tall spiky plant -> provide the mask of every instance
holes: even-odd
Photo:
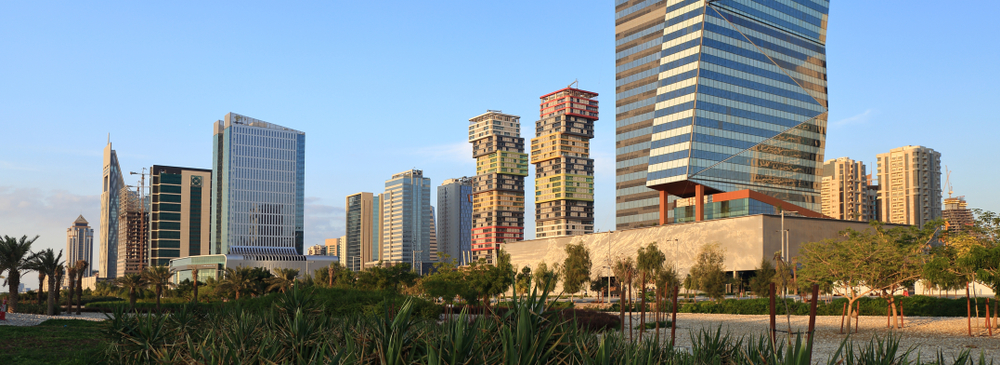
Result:
[[[161,310],[161,299],[164,288],[177,286],[171,281],[173,276],[168,267],[161,265],[156,266],[148,266],[142,273],[143,278],[149,285],[154,287],[156,295],[156,308],[158,312]]]
[[[7,270],[7,277],[6,281],[9,286],[9,299],[8,308],[11,313],[16,312],[19,298],[18,290],[21,283],[20,280],[22,271],[28,270],[28,268],[34,260],[35,254],[31,252],[31,246],[39,237],[37,235],[29,240],[27,236],[23,236],[19,239],[5,235],[0,242],[0,273]]]

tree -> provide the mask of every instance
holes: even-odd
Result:
[[[468,278],[472,289],[479,295],[483,297],[483,300],[487,308],[490,306],[491,298],[505,293],[513,285],[514,279],[514,271],[513,266],[510,261],[510,255],[505,252],[501,251],[496,255],[496,262],[493,264],[488,264],[482,261],[472,264],[471,274]]]
[[[76,282],[77,288],[76,292],[77,298],[77,308],[76,313],[77,315],[81,314],[82,300],[83,289],[82,286],[82,280],[84,276],[86,270],[89,265],[87,261],[83,260],[78,260],[75,264],[76,271],[78,276]]]
[[[628,300],[628,295],[630,291],[626,289],[626,285],[629,285],[632,281],[632,277],[634,276],[635,268],[634,262],[630,256],[623,259],[619,258],[614,264],[612,270],[615,275],[618,284],[620,296],[619,301],[621,321],[622,323],[622,333],[624,334],[625,307],[628,306],[630,314],[629,320],[630,328],[632,323],[631,310],[632,306],[630,300]]]
[[[70,266],[65,270],[67,271],[68,291],[67,310],[69,314],[72,314],[73,306],[73,302],[76,286],[75,281],[77,274],[75,265]]]
[[[292,286],[299,271],[298,269],[282,268],[272,268],[274,276],[265,280],[270,284],[266,291],[278,290],[282,293],[284,293]]]
[[[718,243],[712,243],[702,246],[697,257],[695,265],[690,270],[690,275],[693,287],[703,292],[709,297],[718,301],[722,299],[724,295],[726,279],[724,263],[725,255]]]
[[[668,295],[681,285],[679,276],[673,264],[665,261],[658,267],[654,275],[654,279],[657,291],[658,304],[657,307],[657,314],[660,315],[664,310],[666,306],[665,302]],[[657,317],[656,339],[655,343],[659,343],[659,323],[661,319]]]
[[[560,268],[558,264],[554,264],[550,270],[547,265],[543,260],[535,270],[535,274],[533,276],[535,282],[535,286],[541,290],[546,292],[550,292],[554,291],[560,276]]]
[[[143,278],[147,283],[147,284],[154,287],[156,296],[156,308],[158,312],[161,310],[161,299],[164,287],[173,287],[177,285],[172,282],[173,274],[170,272],[168,267],[163,265],[158,265],[156,266],[148,266],[142,273]]]
[[[925,265],[925,250],[930,238],[934,235],[937,222],[930,222],[923,230],[916,227],[897,227],[886,230],[882,223],[873,221],[870,228],[862,232],[850,229],[840,232],[840,238],[808,243],[804,244],[798,255],[804,266],[799,272],[800,280],[810,284],[815,283],[832,282],[842,289],[842,295],[848,299],[848,305],[852,306],[857,299],[872,293],[878,293],[889,301],[890,314],[895,314],[895,305],[892,299],[892,292],[899,288],[910,284],[920,277]]]
[[[515,279],[515,290],[517,294],[522,295],[527,294],[530,288],[531,284],[532,277],[531,268],[528,266],[524,266],[519,274],[518,273]]]
[[[63,265],[61,249],[57,255],[52,249],[47,249],[38,253],[34,260],[30,265],[31,269],[44,273],[49,278],[48,283],[49,291],[47,297],[47,315],[55,315],[55,291],[57,291],[55,278],[59,268]]]
[[[217,289],[229,293],[235,293],[235,300],[239,300],[241,293],[251,293],[255,288],[250,268],[241,266],[236,268],[225,268],[225,277],[221,280]]]
[[[756,268],[754,277],[749,280],[750,287],[756,296],[764,296],[764,293],[769,293],[769,285],[773,280],[776,274],[775,268],[771,261],[766,258],[763,258],[758,268]]]
[[[460,297],[465,298],[469,304],[473,304],[478,300],[476,295],[472,291],[465,272],[458,270],[453,259],[450,263],[447,259],[434,264],[435,268],[435,272],[427,276],[421,281],[421,285],[425,293],[432,298],[440,298],[449,306],[453,305],[455,298]]]
[[[194,303],[198,303],[198,290],[199,284],[198,279],[199,273],[199,269],[195,268],[194,267],[191,271],[193,285],[192,292],[193,292],[192,299]]]
[[[642,340],[645,327],[646,299],[646,291],[647,279],[652,277],[657,269],[661,267],[666,259],[664,254],[658,249],[654,241],[644,248],[640,247],[637,252],[637,267],[640,278],[640,297],[641,302],[640,317],[640,327],[642,330],[639,335],[639,340]]]
[[[579,292],[590,279],[592,265],[589,250],[581,243],[576,244],[570,244],[565,247],[565,251],[567,256],[562,265],[563,271],[562,279],[564,292],[575,293]]]
[[[58,315],[61,313],[61,289],[66,272],[65,266],[65,262],[64,262],[58,266],[55,273],[54,284],[52,287],[54,292],[55,314]]]
[[[0,241],[0,273],[7,272],[7,278],[9,298],[8,308],[10,312],[15,313],[17,310],[17,306],[19,298],[18,290],[21,283],[20,280],[22,271],[28,270],[28,268],[34,260],[36,254],[31,252],[31,245],[37,240],[39,236],[30,239],[26,236],[22,236],[19,240],[13,237],[8,236],[4,236],[2,241]]]
[[[128,290],[130,308],[134,310],[137,297],[137,292],[147,287],[147,283],[141,274],[130,273],[132,274],[126,274],[116,279],[118,286]]]

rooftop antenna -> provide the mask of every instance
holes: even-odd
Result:
[[[568,88],[572,88],[574,86],[572,85],[577,85],[578,88],[578,79],[575,79],[573,83],[572,83],[567,86]]]

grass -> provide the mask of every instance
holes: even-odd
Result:
[[[17,364],[21,365],[42,364],[93,364],[98,363],[99,355],[106,342],[101,331],[102,323],[93,321],[52,319],[35,326],[22,327],[8,326],[0,327],[0,364]]]

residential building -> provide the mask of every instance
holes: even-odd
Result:
[[[472,205],[473,179],[466,177],[455,179],[446,179],[437,189],[437,236],[439,252],[446,255],[460,264],[464,264],[468,262],[471,251]]]
[[[307,255],[316,256],[326,256],[327,254],[326,246],[324,245],[315,245],[310,247],[309,247],[307,251]]]
[[[500,111],[487,110],[487,112],[470,119],[469,140],[473,145],[473,156],[477,161],[477,174],[473,179],[473,211],[471,241],[472,260],[492,261],[502,243],[524,240],[524,179],[528,174],[528,156],[524,151],[524,139],[520,137],[520,129],[519,116],[504,114]]]
[[[378,252],[381,239],[380,228],[381,214],[380,195],[366,192],[362,192],[346,196],[346,222],[345,226],[346,234],[346,250],[340,261],[356,272],[361,270],[367,263],[378,260]]]
[[[565,236],[594,233],[594,160],[589,157],[589,142],[594,136],[594,123],[598,118],[598,108],[597,93],[567,87],[563,89],[541,96],[540,120],[536,122],[536,137],[531,140],[531,163],[535,165],[535,202],[536,238]]]
[[[333,256],[339,256],[340,248],[339,249],[340,242],[340,238],[329,238],[325,239],[324,243],[326,255]]]
[[[820,190],[828,108],[825,45],[829,2],[822,0],[790,0],[782,2],[681,0],[677,1],[616,1],[615,13],[616,53],[616,229],[634,228],[674,222],[678,198],[694,198],[694,220],[704,220],[706,197],[710,194],[750,190],[812,212],[821,211]]]
[[[206,255],[210,253],[211,199],[212,170],[194,168],[153,165],[150,171],[150,191],[151,197],[149,262],[153,265],[166,265],[173,259],[190,256]]]
[[[869,184],[870,175],[866,171],[866,167],[863,162],[851,160],[848,156],[835,159],[827,160],[823,166],[822,189],[822,214],[835,219],[864,221],[865,222],[875,219]]]
[[[89,223],[81,214],[74,222],[72,226],[67,229],[67,244],[65,260],[67,266],[73,265],[77,262],[82,260],[88,263],[87,269],[84,271],[83,276],[91,276],[93,261],[93,239],[94,231],[89,225]]]
[[[119,191],[120,200],[118,226],[118,247],[116,271],[119,276],[130,274],[139,274],[149,265],[149,197],[140,196],[140,192],[131,190],[127,185]]]
[[[305,133],[271,123],[229,112],[224,120],[216,121],[213,142],[212,197],[210,253],[217,254],[270,255],[294,256],[303,254],[303,234]]]
[[[111,279],[117,278],[119,226],[118,225],[120,201],[120,191],[125,185],[124,180],[116,152],[113,148],[110,139],[103,151],[103,187],[101,195],[101,209],[99,237],[99,252],[98,267],[93,270],[98,272],[101,277]]]
[[[431,180],[423,176],[423,171],[414,169],[395,174],[385,182],[385,190],[382,204],[383,208],[384,223],[382,227],[383,245],[381,260],[386,263],[409,263],[419,272],[429,269],[431,265],[422,265],[432,261],[432,249],[430,239],[432,209],[430,203],[430,192]]]
[[[440,261],[439,249],[436,230],[436,219],[435,208],[432,206],[430,206],[429,222],[429,245],[428,245],[430,252],[430,261],[435,262]]]
[[[880,183],[879,197],[881,208],[881,222],[922,226],[926,223],[942,216],[941,174],[940,153],[924,146],[906,146],[892,149],[889,153],[877,154],[878,179]]]

